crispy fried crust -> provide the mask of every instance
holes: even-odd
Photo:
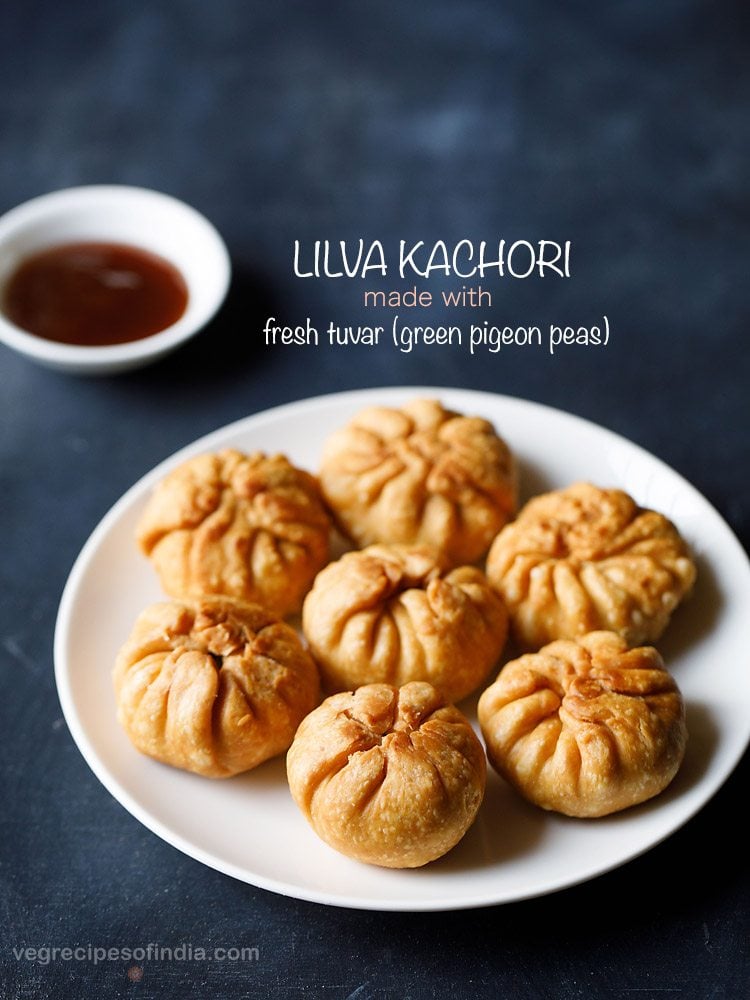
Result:
[[[683,759],[687,737],[683,701],[678,688],[653,646],[628,650],[625,641],[613,632],[596,631],[576,641],[561,640],[507,664],[493,684],[480,696],[478,715],[491,763],[523,796],[543,808],[579,817],[599,817],[647,800],[662,791],[674,777]]]
[[[137,539],[142,551],[152,560],[165,591],[175,597],[218,594],[261,603],[281,616],[298,611],[315,575],[327,560],[331,524],[314,477],[292,466],[283,455],[245,454],[229,449],[192,458],[170,472],[154,491],[138,524]]]
[[[399,546],[372,546],[362,551],[352,552],[326,567],[318,576],[303,608],[303,629],[328,691],[348,690],[369,683],[401,684],[422,679],[436,686],[449,701],[459,701],[477,688],[497,662],[507,635],[507,614],[501,600],[492,590],[482,572],[471,566],[445,571],[434,554],[426,548]]]
[[[113,674],[120,722],[134,745],[142,752],[168,764],[211,777],[226,777],[249,769],[287,749],[302,718],[318,703],[319,691],[318,671],[294,630],[259,606],[221,598],[205,598],[194,601],[161,603],[150,606],[138,617],[131,635],[119,653]]]
[[[420,399],[399,408],[373,407],[364,410],[326,442],[320,474],[322,490],[343,531],[360,547],[380,542],[388,544],[424,544],[436,548],[451,565],[470,563],[483,556],[495,535],[515,512],[517,492],[515,465],[509,450],[487,420],[462,416],[444,409],[437,401]]]
[[[673,610],[692,588],[697,573],[687,547],[674,525],[660,513],[638,507],[630,496],[617,489],[601,489],[585,482],[537,497],[524,506],[517,519],[502,530],[491,547],[487,562],[487,578],[503,597],[510,614],[513,635],[524,649],[535,649],[558,638],[575,638],[597,629],[613,630],[625,638],[629,645],[655,641],[666,628]]]
[[[333,848],[358,860],[385,867],[406,868],[421,866],[445,854],[460,840],[473,821],[483,798],[486,776],[485,756],[481,745],[462,712],[447,703],[430,684],[414,682],[398,688],[382,684],[364,686],[357,691],[332,695],[303,721],[287,756],[287,769],[292,796],[318,835]]]

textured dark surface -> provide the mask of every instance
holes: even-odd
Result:
[[[545,899],[475,912],[410,916],[337,910],[281,898],[225,878],[176,852],[143,828],[95,781],[67,732],[55,693],[51,649],[56,604],[71,564],[95,523],[135,479],[180,446],[228,421],[284,401],[352,387],[409,383],[465,386],[541,400],[616,429],[664,458],[710,498],[746,543],[749,537],[747,291],[748,18],[740,2],[437,2],[432,4],[279,2],[67,3],[31,0],[0,12],[0,211],[55,187],[105,181],[147,185],[181,196],[211,217],[227,240],[236,270],[230,297],[216,321],[180,353],[143,372],[94,382],[50,373],[0,347],[0,443],[2,735],[2,997],[357,997],[505,996],[734,998],[748,995],[750,914],[746,835],[738,816],[749,775],[746,761],[696,820],[648,855],[590,884]],[[573,277],[567,281],[499,281],[489,318],[502,323],[592,323],[606,313],[614,331],[607,350],[572,348],[555,356],[520,350],[472,358],[460,350],[295,351],[262,346],[263,319],[364,322],[361,281],[296,279],[290,262],[293,239],[491,239],[573,240]],[[147,962],[142,982],[129,982],[126,962],[17,962],[13,946],[150,943],[259,948],[256,963]],[[425,315],[446,323],[448,311],[435,308]]]

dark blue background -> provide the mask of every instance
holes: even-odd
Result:
[[[415,998],[469,994],[497,997],[738,997],[747,993],[750,892],[745,831],[737,818],[749,774],[746,762],[698,818],[649,855],[595,882],[548,898],[484,911],[427,915],[386,915],[330,909],[289,900],[234,882],[184,857],[141,827],[96,783],[67,732],[54,691],[51,646],[57,602],[70,566],[95,523],[130,484],[173,450],[233,419],[285,401],[352,387],[408,383],[466,386],[531,398],[580,414],[628,436],[669,462],[706,494],[748,544],[748,171],[750,85],[745,4],[696,0],[616,3],[540,0],[410,3],[194,0],[158,4],[34,0],[4,6],[0,15],[0,211],[47,190],[83,183],[118,182],[154,187],[184,198],[209,216],[226,238],[236,268],[230,296],[217,320],[183,350],[148,370],[113,379],[85,380],[49,373],[0,347],[0,438],[2,737],[2,997],[158,996]],[[593,323],[606,313],[614,333],[606,350],[571,348],[557,355],[519,350],[471,358],[460,349],[308,351],[264,348],[259,330],[268,314],[290,321],[366,323],[361,281],[297,279],[292,273],[293,240],[362,238],[396,246],[399,239],[572,240],[573,278],[494,282],[494,306],[481,315],[501,324]],[[125,963],[16,962],[11,947],[187,940],[207,946],[258,946],[257,964],[147,963],[141,983],[128,982]],[[448,323],[450,312],[436,307],[425,316]]]

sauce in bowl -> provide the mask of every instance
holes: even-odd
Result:
[[[97,242],[75,242],[49,247],[22,260],[6,281],[1,304],[3,313],[16,326],[39,337],[55,342],[83,346],[101,346],[127,343],[147,338],[171,326],[184,314],[188,300],[188,289],[182,274],[167,260],[139,248],[122,244]]]

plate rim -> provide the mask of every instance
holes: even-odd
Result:
[[[728,542],[741,557],[750,583],[750,559],[730,525],[710,501],[679,472],[642,446],[596,422],[551,405],[506,394],[453,386],[431,386],[395,385],[333,392],[287,402],[243,416],[203,435],[176,450],[135,481],[103,515],[89,535],[73,563],[62,592],[55,623],[54,638],[54,672],[58,697],[69,733],[92,773],[123,808],[155,835],[190,858],[243,883],[295,899],[350,909],[389,912],[430,912],[481,908],[541,897],[570,888],[611,872],[653,849],[679,830],[707,805],[733,773],[750,744],[750,727],[722,770],[709,783],[704,792],[673,826],[648,842],[606,864],[597,863],[572,877],[564,875],[543,885],[500,896],[484,893],[459,898],[385,899],[318,891],[290,882],[245,870],[186,839],[140,804],[108,770],[78,717],[68,670],[66,650],[75,595],[101,542],[136,495],[142,493],[188,455],[196,454],[247,426],[251,428],[328,404],[372,404],[381,398],[407,395],[437,397],[450,392],[490,403],[521,405],[564,419],[608,438],[611,443],[625,447],[676,479],[680,486],[712,511]]]

